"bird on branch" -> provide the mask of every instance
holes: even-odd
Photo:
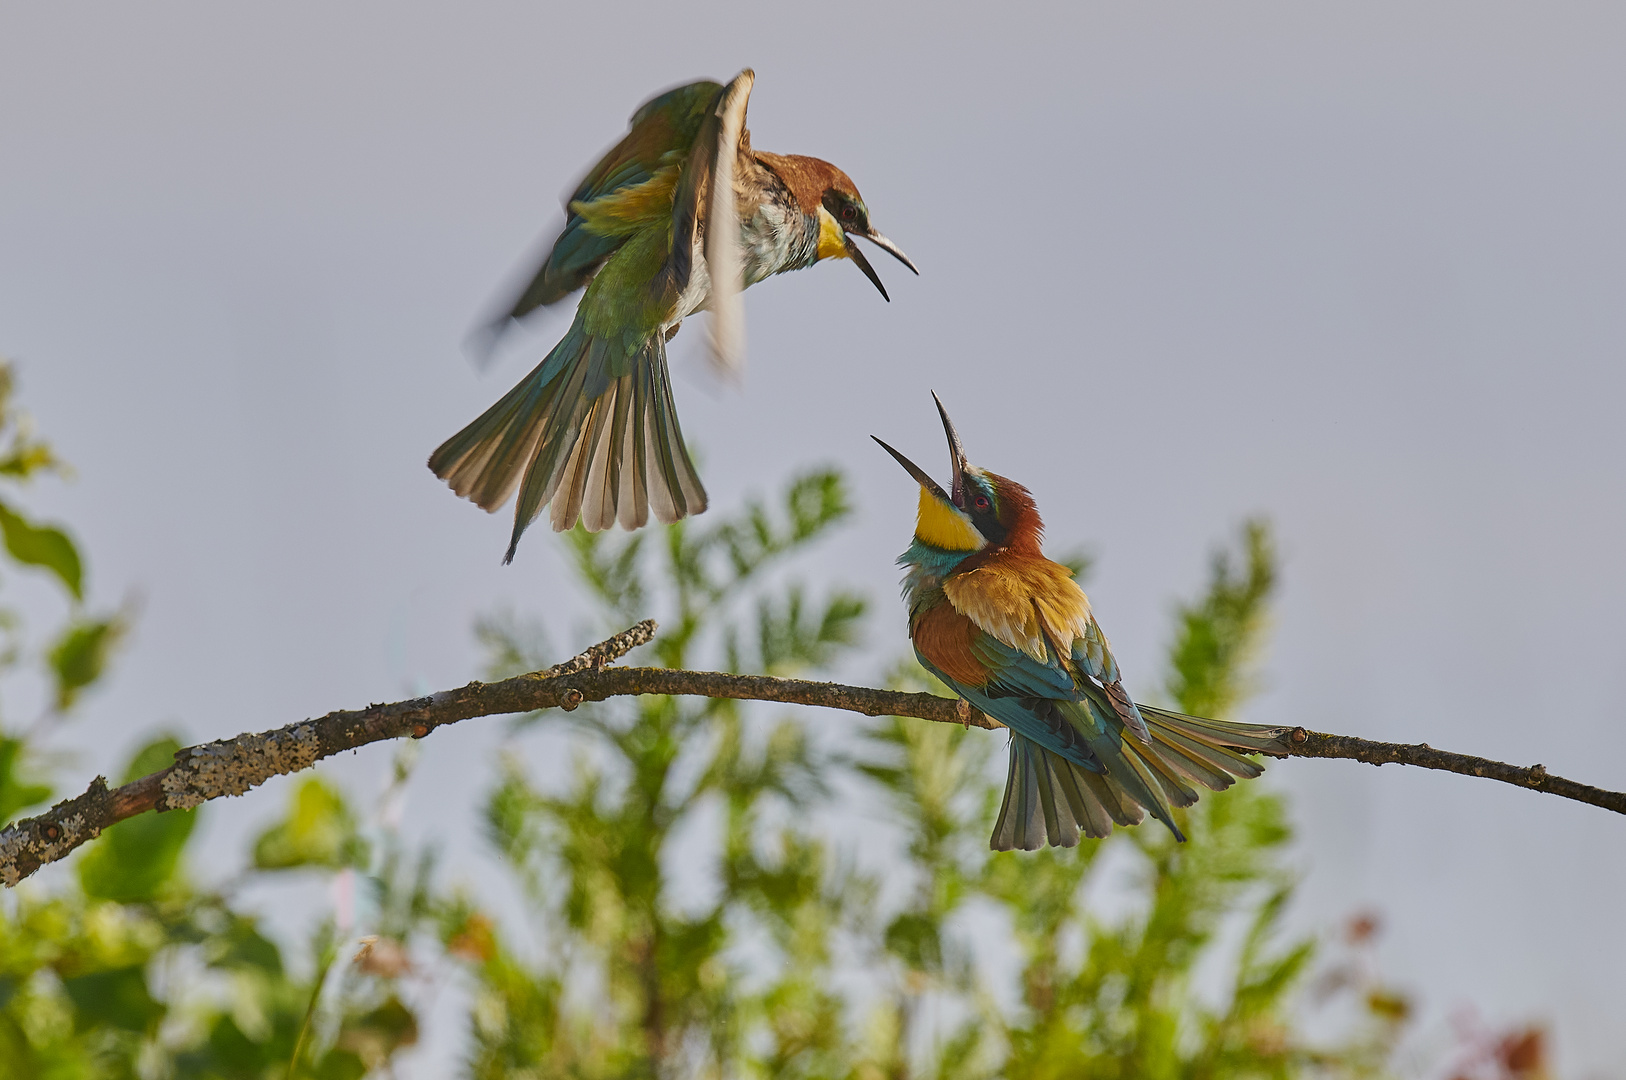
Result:
[[[1263,772],[1259,764],[1239,752],[1271,749],[1283,729],[1203,719],[1136,704],[1125,689],[1107,641],[1070,569],[1042,555],[1042,521],[1030,492],[1019,483],[971,465],[940,399],[938,408],[949,444],[952,478],[949,492],[887,443],[876,439],[921,486],[914,541],[900,559],[911,640],[920,662],[954,692],[1011,730],[1008,781],[990,845],[996,850],[1075,846],[1080,836],[1105,837],[1115,825],[1135,825],[1149,812],[1184,841],[1171,808],[1190,806],[1198,797],[1193,782],[1218,791]]]
[[[711,354],[722,369],[737,372],[743,360],[743,322],[738,293],[765,278],[827,259],[849,259],[888,297],[881,280],[853,238],[864,237],[919,273],[903,251],[874,228],[855,184],[840,168],[816,158],[753,150],[744,117],[755,74],[747,68],[726,85],[703,80],[655,96],[633,114],[629,133],[585,176],[568,202],[566,223],[534,277],[490,329],[493,338],[512,321],[586,286],[570,329],[539,365],[503,398],[433,452],[428,466],[457,493],[493,513],[519,490],[513,531],[504,562],[510,561],[524,529],[551,503],[551,526],[565,532],[581,520],[588,530],[643,527],[650,517],[667,524],[706,509],[707,497],[686,449],[672,397],[665,347],[686,317],[701,309],[712,312]]]

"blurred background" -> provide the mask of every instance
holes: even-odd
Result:
[[[544,314],[478,371],[461,342],[562,219],[558,200],[657,89],[755,67],[750,126],[756,147],[825,157],[852,174],[880,227],[922,267],[919,279],[879,258],[890,305],[850,265],[819,266],[749,293],[750,366],[737,389],[711,378],[695,326],[672,343],[678,404],[715,508],[732,508],[816,464],[845,473],[854,512],[795,564],[796,577],[869,598],[863,650],[834,660],[836,674],[873,683],[906,651],[893,560],[909,539],[914,492],[869,434],[936,468],[941,439],[927,389],[943,394],[976,461],[1026,482],[1044,510],[1053,549],[1091,555],[1090,594],[1136,695],[1158,695],[1177,604],[1210,584],[1209,552],[1253,515],[1270,519],[1279,556],[1267,658],[1245,719],[1447,747],[1623,789],[1626,499],[1626,366],[1626,12],[1605,4],[828,5],[791,10],[758,5],[293,4],[258,10],[180,3],[0,7],[0,353],[15,361],[22,404],[77,476],[30,490],[30,514],[68,524],[87,556],[90,603],[130,611],[132,627],[108,675],[49,739],[62,792],[115,773],[159,730],[195,742],[466,682],[489,665],[475,622],[505,610],[544,617],[559,660],[602,629],[563,542],[536,530],[503,568],[509,520],[455,499],[422,465],[429,451],[509,388],[566,328],[569,311]],[[1290,760],[1262,781],[1283,797],[1297,836],[1283,864],[1300,880],[1283,924],[1295,935],[1329,935],[1360,911],[1382,914],[1371,961],[1417,1008],[1417,1032],[1546,1025],[1563,1076],[1625,1077],[1622,823],[1596,809],[1451,775]],[[436,734],[393,812],[405,845],[440,845],[439,876],[515,912],[524,901],[479,835],[500,750],[563,776],[569,755],[490,720]],[[194,879],[222,884],[299,784],[286,778],[206,812],[188,858]],[[245,885],[241,902],[291,934],[345,899],[319,877]],[[456,994],[442,995],[400,1075],[434,1075],[467,1051]],[[378,747],[323,768],[367,806],[391,783],[393,751]],[[41,626],[61,608],[49,580],[11,574],[12,604]],[[47,709],[48,681],[7,690],[11,725]],[[832,842],[862,839],[861,815],[831,813]],[[38,875],[44,892],[74,880],[71,863]]]

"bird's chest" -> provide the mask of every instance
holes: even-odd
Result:
[[[768,199],[756,204],[749,217],[742,206],[741,223],[742,260],[746,286],[752,285],[780,272],[805,268],[817,260],[818,221],[805,216],[797,205],[776,199]]]
[[[805,268],[817,260],[818,221],[809,218],[791,201],[771,196],[740,202],[740,250],[743,285],[748,287],[778,273]],[[705,239],[701,233],[694,241],[690,281],[676,304],[675,322],[709,305],[711,282],[704,251]]]
[[[981,686],[988,681],[989,669],[975,654],[973,646],[980,633],[971,620],[946,603],[938,603],[912,614],[910,631],[912,641],[919,655],[949,678],[965,686]]]

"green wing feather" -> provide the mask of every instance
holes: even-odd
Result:
[[[935,673],[970,702],[1012,730],[1007,786],[990,844],[997,850],[1075,845],[1079,834],[1104,837],[1114,825],[1134,825],[1149,812],[1184,840],[1171,811],[1197,802],[1197,785],[1219,791],[1231,786],[1236,778],[1255,778],[1263,767],[1245,753],[1272,750],[1285,729],[1204,719],[1145,706],[1137,707],[1148,729],[1148,741],[1127,737],[1123,711],[1102,686],[1075,682],[1053,652],[1044,664],[984,633],[972,641],[972,653],[989,672],[983,686],[963,686],[932,667]]]
[[[744,132],[745,108],[754,77],[747,69],[727,85],[700,81],[659,95],[634,113],[630,132],[578,185],[565,229],[531,282],[504,318],[515,317],[587,285],[568,334],[519,385],[430,456],[429,467],[458,493],[493,512],[518,490],[508,561],[527,526],[550,504],[552,528],[563,532],[580,521],[593,532],[617,524],[635,530],[652,516],[665,524],[704,510],[708,501],[682,437],[668,372],[665,343],[682,312],[677,306],[692,273],[696,239],[705,228],[716,178],[728,179],[729,168],[718,169],[718,154],[749,144]]]
[[[590,203],[614,192],[648,182],[662,167],[687,155],[724,86],[706,79],[675,88],[648,101],[631,116],[629,133],[583,178],[567,202],[569,217],[545,260],[501,319],[518,318],[540,306],[553,304],[588,283],[621,244],[625,237],[600,235],[589,229],[583,215],[570,207],[578,203]]]

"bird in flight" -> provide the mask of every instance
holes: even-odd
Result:
[[[872,242],[918,273],[904,252],[871,225],[868,209],[853,182],[840,168],[817,158],[753,150],[744,117],[755,74],[747,68],[725,85],[702,80],[653,97],[632,115],[629,133],[584,177],[567,204],[567,220],[541,267],[498,321],[501,326],[586,287],[569,330],[532,372],[488,410],[438,448],[427,463],[458,495],[493,513],[519,491],[507,563],[524,530],[548,506],[554,530],[570,530],[579,519],[589,531],[643,527],[651,515],[664,524],[704,511],[708,499],[685,446],[672,396],[665,346],[689,314],[711,311],[711,355],[724,370],[738,371],[745,349],[740,291],[773,275],[830,259],[851,259],[886,298],[886,288],[853,237]]]
[[[1127,692],[1107,641],[1070,569],[1041,554],[1042,522],[1030,492],[1019,483],[971,465],[945,409],[937,401],[954,470],[948,492],[908,458],[876,438],[921,486],[914,541],[901,557],[911,642],[921,663],[959,696],[1011,730],[1008,780],[990,846],[996,850],[1075,846],[1080,834],[1101,838],[1117,825],[1137,825],[1148,811],[1184,841],[1171,809],[1197,802],[1196,784],[1222,791],[1237,777],[1256,778],[1263,768],[1243,753],[1269,749],[1284,729],[1198,718],[1136,704]]]

